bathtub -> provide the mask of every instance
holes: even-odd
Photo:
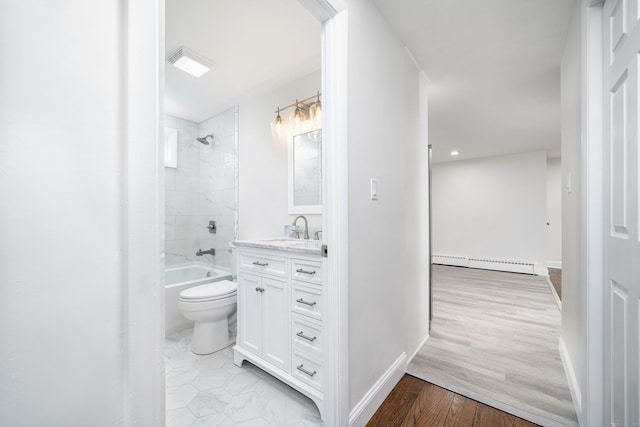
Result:
[[[165,333],[167,336],[186,328],[192,326],[193,322],[183,317],[178,310],[179,293],[188,288],[212,282],[223,280],[232,280],[232,275],[230,269],[201,262],[191,262],[172,265],[165,268]],[[206,277],[208,273],[210,277]]]

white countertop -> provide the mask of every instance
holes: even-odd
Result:
[[[318,240],[293,239],[285,238],[271,238],[273,239],[240,240],[236,240],[232,242],[233,245],[241,247],[248,247],[274,250],[316,255],[321,255],[322,251],[321,250],[322,241]]]

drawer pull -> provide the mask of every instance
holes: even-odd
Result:
[[[263,291],[264,293],[265,289],[260,287],[256,287],[255,290],[262,293]]]
[[[303,331],[301,331],[296,334],[296,335],[301,338],[302,338],[311,342],[315,341],[317,338],[316,336],[312,337],[305,336]]]
[[[312,377],[318,372],[314,370],[315,371],[311,372],[305,369],[303,364],[297,366],[296,369],[311,377]]]
[[[305,274],[312,275],[316,274],[316,271],[308,271],[301,268],[299,269],[297,269],[296,272]]]
[[[312,307],[316,305],[316,302],[308,302],[301,298],[300,298],[296,300],[296,302],[307,305]]]
[[[258,266],[264,267],[270,265],[267,263],[262,263],[258,261],[255,261],[251,264]]]

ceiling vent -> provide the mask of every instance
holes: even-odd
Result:
[[[168,62],[180,69],[196,77],[200,77],[211,69],[215,67],[215,63],[190,49],[183,46],[179,48],[168,57]]]

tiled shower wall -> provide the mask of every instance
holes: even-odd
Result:
[[[178,131],[178,169],[165,168],[165,248],[167,265],[191,261],[202,261],[230,267],[229,243],[236,237],[237,210],[237,108],[232,108],[199,124],[167,115],[165,121],[167,127],[175,127]],[[216,258],[209,255],[199,257],[194,254],[199,249],[205,249],[216,248]],[[196,137],[208,135],[214,133],[214,140],[209,146],[197,142]],[[216,221],[217,233],[211,235],[206,227],[211,219]]]

